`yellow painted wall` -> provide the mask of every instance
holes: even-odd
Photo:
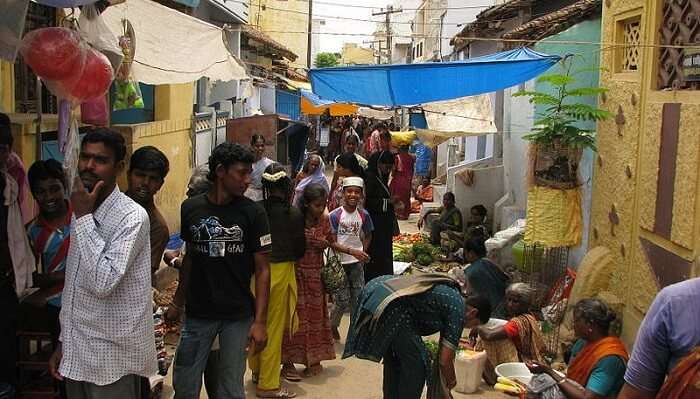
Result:
[[[351,45],[345,44],[342,50],[340,63],[343,65],[373,64],[375,63],[374,51],[371,49],[359,47],[356,45]]]
[[[299,66],[306,66],[307,51],[308,43],[308,14],[309,2],[302,0],[258,0],[251,5],[250,12],[249,24],[255,26],[263,32],[288,48],[298,56],[292,65]]]
[[[15,108],[14,75],[14,65],[9,62],[0,60],[0,112],[7,113],[14,112]]]
[[[155,110],[154,115],[155,121],[176,120],[191,118],[193,111],[194,83],[183,83],[185,84],[161,85],[156,86],[154,96]]]
[[[620,72],[619,64],[620,52],[608,46],[603,46],[605,50],[601,53],[601,86],[610,90],[601,99],[602,106],[618,116],[598,124],[597,138],[598,158],[594,164],[591,234],[591,247],[602,245],[610,249],[616,267],[608,289],[625,303],[623,323],[623,340],[629,345],[633,342],[640,323],[658,290],[655,279],[640,242],[641,237],[691,262],[700,255],[700,204],[699,200],[700,142],[696,127],[700,125],[700,91],[664,92],[656,90],[656,72],[659,57],[656,48],[642,46],[641,68],[635,72]],[[682,102],[673,208],[673,220],[670,241],[653,233],[657,191],[662,105],[670,102]],[[619,0],[603,2],[602,42],[621,42],[620,30],[625,19],[640,16],[642,34],[641,43],[650,45],[658,43],[657,34],[661,21],[659,2],[650,0]],[[612,212],[617,214],[620,224],[613,224]]]
[[[179,230],[180,222],[180,206],[185,197],[186,186],[191,174],[191,118],[186,119],[160,121],[136,125],[117,125],[113,127],[122,133],[130,143],[129,154],[141,147],[151,145],[156,147],[165,153],[170,163],[170,170],[163,186],[156,197],[155,202],[168,224],[171,234]],[[120,178],[119,184],[123,190],[127,187],[125,175]]]

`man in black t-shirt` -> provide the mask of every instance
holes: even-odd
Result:
[[[220,350],[217,398],[245,398],[243,379],[246,363],[246,350],[256,352],[262,350],[267,342],[266,321],[268,297],[270,288],[269,254],[271,239],[267,217],[263,208],[243,195],[249,185],[254,157],[250,151],[237,144],[223,143],[214,149],[209,160],[209,179],[214,183],[208,193],[192,197],[184,201],[181,208],[181,235],[186,244],[186,253],[182,263],[178,291],[166,315],[170,319],[176,318],[186,301],[185,320],[175,358],[173,381],[176,398],[199,398],[203,373],[214,338],[219,335]],[[251,294],[250,283],[255,273],[255,296]]]

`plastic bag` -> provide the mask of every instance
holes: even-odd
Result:
[[[66,146],[63,152],[64,156],[63,167],[66,176],[67,188],[67,192],[72,192],[73,183],[78,173],[78,162],[80,147],[80,142],[78,125],[77,121],[72,117]]]
[[[93,3],[82,7],[80,17],[78,22],[81,35],[90,45],[104,54],[109,60],[113,70],[117,70],[122,62],[123,54],[116,37],[106,24]]]
[[[81,121],[84,123],[96,126],[108,126],[108,108],[106,96],[101,96],[90,100],[86,101],[81,104]]]
[[[23,40],[20,51],[25,61],[44,82],[45,86],[57,97],[68,100],[74,105],[103,95],[108,91],[114,76],[111,64],[105,55],[94,49],[86,42],[82,40],[76,31],[66,28],[41,28],[28,33]]]
[[[31,68],[35,74],[45,81],[61,81],[70,82],[78,79],[82,71],[86,54],[86,44],[81,41],[78,32],[67,28],[57,27],[49,27],[31,31],[24,36],[20,50],[24,60]]]
[[[482,378],[482,374],[484,370],[487,358],[486,352],[480,352],[468,350],[462,350],[457,353],[455,364],[455,370],[457,383],[454,389],[458,392],[467,394],[476,392],[479,388]]]
[[[0,26],[3,32],[0,36],[0,59],[4,59],[9,61],[14,62],[21,43],[21,39],[25,23],[29,0],[0,0],[0,10],[4,10],[0,15]]]
[[[69,132],[71,120],[71,105],[69,101],[63,99],[59,101],[58,126],[58,142],[59,150],[63,153],[65,150],[68,139]]]
[[[116,74],[115,87],[115,94],[113,102],[113,110],[133,109],[134,108],[140,109],[144,108],[144,103],[139,84],[133,73],[132,65],[135,47],[133,31],[128,21],[124,21],[125,29],[124,35],[119,37],[119,45],[124,56],[123,60]]]

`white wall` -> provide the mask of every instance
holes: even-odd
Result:
[[[260,87],[260,110],[265,114],[276,114],[276,109],[275,88],[265,87]]]
[[[519,91],[518,86],[505,90],[504,103],[503,155],[504,163],[504,182],[505,192],[512,194],[513,205],[519,208],[525,209],[527,202],[527,174],[528,142],[521,137],[530,132],[532,127],[534,108],[528,101],[527,97],[512,97],[513,93]],[[530,81],[525,84],[525,89],[534,90],[534,81]]]

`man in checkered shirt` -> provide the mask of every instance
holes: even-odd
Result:
[[[79,176],[73,183],[71,198],[74,213],[71,224],[71,243],[67,259],[62,309],[60,314],[61,328],[60,343],[50,361],[50,372],[55,378],[66,381],[68,399],[140,399],[141,377],[153,375],[157,370],[151,299],[151,265],[148,215],[144,209],[120,191],[116,182],[125,165],[126,148],[123,137],[119,133],[106,129],[97,129],[86,134],[82,141],[78,165]]]

